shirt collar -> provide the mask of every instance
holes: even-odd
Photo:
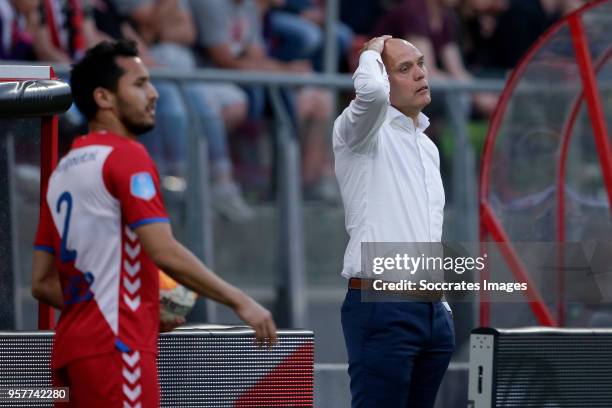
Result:
[[[396,108],[390,105],[388,109],[388,118],[391,123],[398,123],[399,125],[412,131],[415,129],[415,125],[413,120],[401,112]],[[418,126],[416,126],[416,130],[419,132],[424,132],[428,127],[430,123],[429,119],[424,113],[420,112],[417,117]]]

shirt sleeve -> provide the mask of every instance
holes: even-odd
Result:
[[[338,118],[334,126],[334,131],[351,150],[358,153],[367,153],[372,151],[376,144],[376,135],[386,116],[389,104],[389,84],[387,74],[380,54],[372,50],[367,50],[361,54],[359,65],[353,76],[353,80],[356,96]]]
[[[43,198],[40,213],[39,221],[34,243],[34,249],[44,251],[55,255],[55,249],[53,239],[53,231],[54,227],[52,217],[46,200]]]
[[[162,199],[158,174],[154,164],[143,146],[135,144],[133,146],[116,148],[109,156],[104,165],[103,174],[105,184],[108,190],[120,203],[123,220],[133,229],[146,224],[158,222],[170,222]]]

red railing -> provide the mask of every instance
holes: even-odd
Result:
[[[41,119],[41,159],[40,173],[41,171],[40,198],[41,202],[45,199],[50,175],[57,165],[58,159],[58,116],[48,116]],[[54,308],[39,301],[38,308],[38,328],[41,330],[49,330],[54,328],[55,318]],[[50,79],[57,79],[52,68]]]
[[[565,242],[565,220],[564,193],[565,173],[569,141],[581,102],[586,97],[588,112],[593,128],[596,145],[611,211],[612,211],[612,150],[610,146],[603,108],[597,85],[596,74],[612,54],[610,50],[604,53],[595,64],[594,68],[581,18],[585,11],[603,4],[610,0],[599,0],[585,6],[561,20],[541,36],[525,55],[511,74],[506,87],[502,93],[490,125],[482,155],[480,182],[480,230],[481,252],[484,252],[488,237],[504,245],[498,245],[514,276],[522,282],[528,282],[528,288],[535,288],[526,292],[530,307],[540,324],[554,326],[565,321],[564,285],[564,276],[560,267],[558,277],[558,297],[557,310],[558,320],[554,319],[552,313],[531,281],[529,274],[520,261],[503,227],[488,204],[490,177],[490,167],[497,135],[501,126],[504,112],[518,83],[533,57],[562,26],[569,25],[583,88],[582,93],[576,98],[562,132],[562,137],[557,175],[557,239],[559,243]],[[488,326],[490,321],[490,304],[486,293],[482,292],[480,298],[480,326]],[[490,275],[486,269],[480,279],[484,280]],[[559,261],[562,262],[563,254],[560,244]]]

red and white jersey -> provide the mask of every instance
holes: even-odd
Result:
[[[160,193],[158,173],[154,164],[142,144],[122,136],[104,132],[88,134],[75,140],[70,151],[60,162],[50,177],[46,198],[42,204],[40,221],[34,248],[54,253],[63,292],[64,306],[55,334],[52,363],[53,368],[59,368],[76,359],[110,352],[116,348],[123,352],[138,351],[156,353],[159,328],[159,286],[158,269],[144,252],[134,230],[143,224],[169,221]]]

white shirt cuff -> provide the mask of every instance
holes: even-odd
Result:
[[[382,59],[381,54],[376,51],[372,50],[367,50],[363,52],[362,52],[360,56],[360,63],[364,60],[374,60],[378,61],[382,64]]]

